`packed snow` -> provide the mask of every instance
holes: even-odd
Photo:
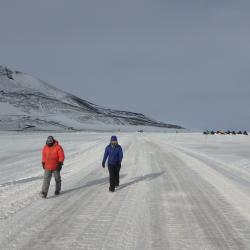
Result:
[[[250,249],[250,136],[205,136],[200,134],[132,133],[123,133],[117,134],[124,151],[124,158],[121,171],[121,186],[113,193],[108,193],[108,170],[101,167],[104,149],[110,138],[111,133],[60,133],[54,134],[64,148],[66,159],[62,172],[62,194],[58,197],[54,197],[54,179],[47,199],[40,199],[39,194],[42,185],[43,171],[41,165],[41,151],[48,133],[0,133],[1,146],[0,151],[1,166],[0,185],[0,249],[33,249],[105,249],[109,250],[138,249],[188,249],[192,250],[209,249]]]

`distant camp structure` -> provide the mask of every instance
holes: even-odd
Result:
[[[217,134],[218,135],[248,135],[248,132],[247,131],[241,132],[243,131],[237,131],[239,132],[227,130],[226,132],[223,130],[217,130],[216,132],[212,130],[211,131],[207,130],[206,130],[202,133],[205,135],[213,135]]]

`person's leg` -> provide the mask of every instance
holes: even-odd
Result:
[[[61,189],[61,178],[60,171],[56,171],[52,172],[54,173],[55,182],[56,182],[55,194],[58,195],[60,193]]]
[[[108,166],[110,178],[110,186],[109,190],[112,191],[116,190],[115,189],[115,172],[114,168],[116,167],[113,166]]]
[[[42,189],[42,196],[43,194],[46,198],[49,188],[52,174],[52,171],[46,170],[44,172],[44,177]]]
[[[115,169],[115,186],[117,186],[118,187],[120,183],[120,178],[119,177],[121,166],[116,166]]]

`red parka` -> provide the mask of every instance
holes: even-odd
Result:
[[[45,169],[48,170],[54,171],[57,170],[57,166],[59,162],[61,162],[63,163],[65,158],[63,149],[56,140],[54,144],[54,145],[50,147],[47,145],[44,146],[42,156],[42,161],[45,165]]]

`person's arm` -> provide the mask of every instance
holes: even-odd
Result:
[[[64,151],[62,147],[60,146],[59,150],[58,151],[58,159],[57,170],[60,171],[61,171],[65,158]]]
[[[105,151],[102,163],[103,168],[105,168],[105,164],[109,154],[108,145],[105,150]]]
[[[119,154],[119,162],[120,166],[123,158],[123,151],[122,147],[120,147]]]
[[[42,153],[42,165],[43,169],[45,169],[45,165],[46,157],[45,147],[44,146]]]
[[[65,159],[65,156],[63,148],[60,146],[58,153],[59,158],[58,156],[59,162],[63,163]]]

